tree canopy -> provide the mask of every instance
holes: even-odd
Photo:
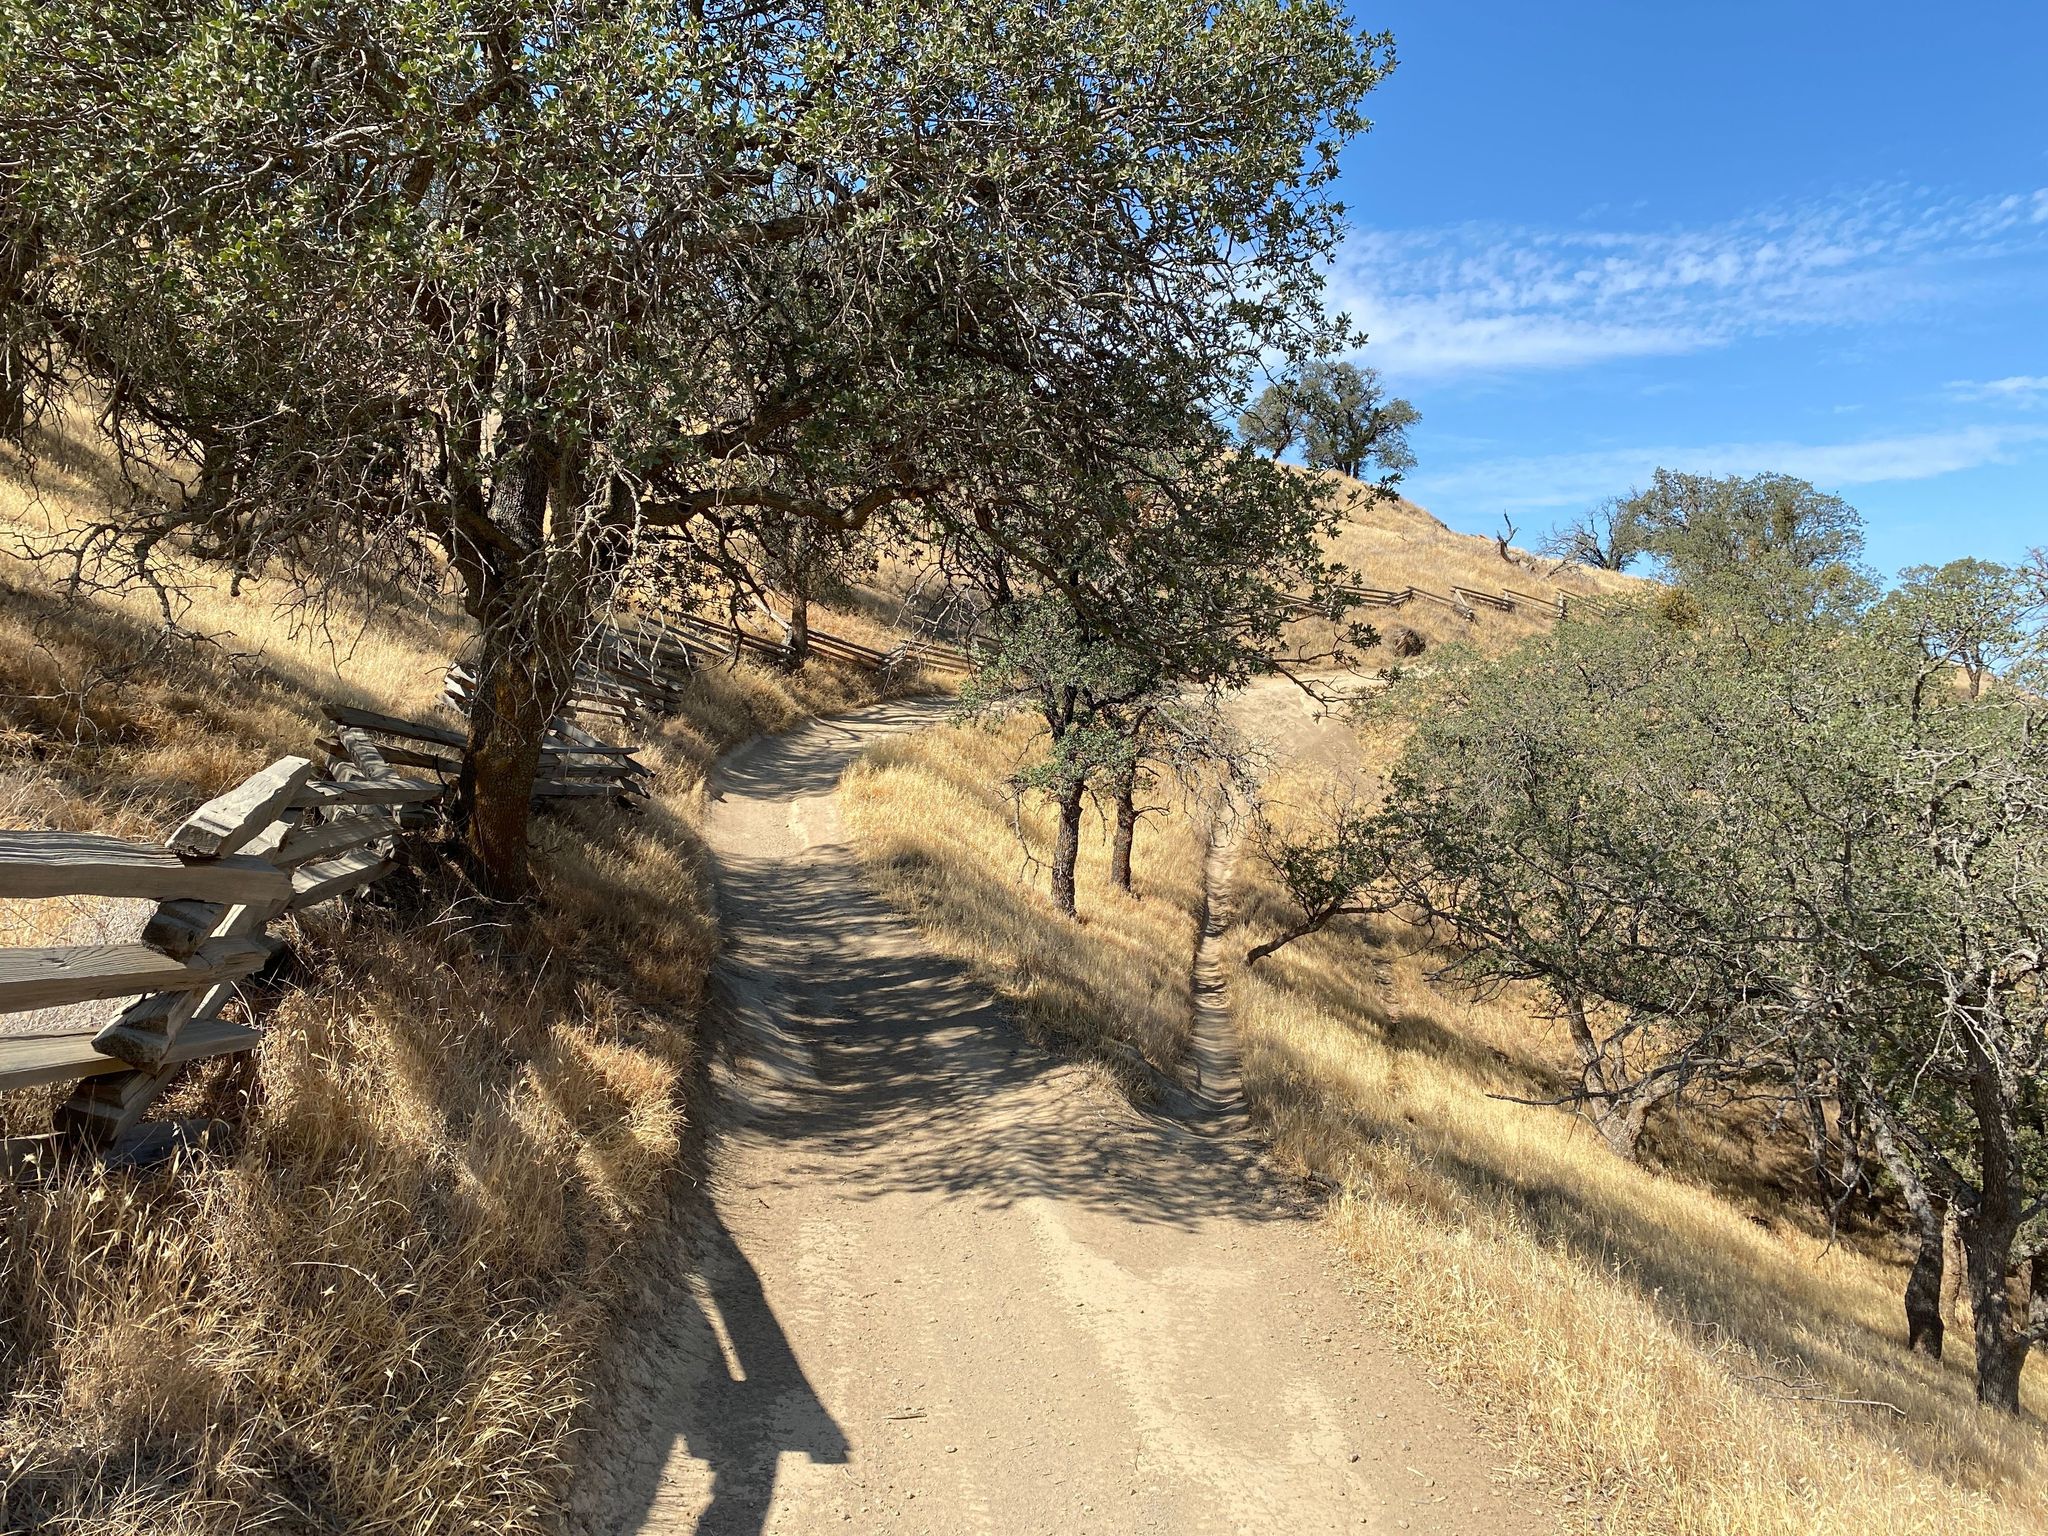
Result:
[[[1309,467],[1332,469],[1355,479],[1375,468],[1388,484],[1416,463],[1406,435],[1421,415],[1406,399],[1387,395],[1376,370],[1347,361],[1318,359],[1305,364],[1293,377],[1269,384],[1239,418],[1240,433],[1247,444],[1277,459],[1299,442]]]
[[[996,513],[955,553],[954,568],[984,592],[991,608],[979,675],[964,700],[970,713],[1003,713],[1024,702],[1042,718],[1048,749],[1021,782],[1050,793],[1061,815],[1052,876],[1055,904],[1072,916],[1080,823],[1085,794],[1105,777],[1116,785],[1121,823],[1145,761],[1227,757],[1226,738],[1203,702],[1275,669],[1283,629],[1304,600],[1341,615],[1341,572],[1323,553],[1339,516],[1314,483],[1234,446],[1217,430],[1204,447],[1150,465],[1144,478],[1071,476],[1062,482],[1061,505]],[[1370,630],[1350,633],[1353,644],[1372,644]]]
[[[1873,595],[1870,578],[1860,563],[1863,550],[1861,519],[1846,502],[1792,476],[1777,473],[1716,477],[1657,470],[1650,488],[1633,493],[1616,512],[1666,578],[1695,595],[1714,597],[1726,607],[1746,607],[1773,619],[1792,619],[1802,610],[1829,605],[1861,606]]]
[[[977,0],[939,12],[902,4],[616,0],[176,0],[141,8],[100,0],[52,0],[0,35],[0,189],[18,258],[0,324],[21,385],[17,424],[89,384],[122,451],[136,463],[191,462],[190,493],[168,505],[142,495],[70,553],[147,579],[166,538],[193,538],[245,568],[289,560],[303,575],[430,539],[459,579],[482,647],[463,786],[477,865],[501,889],[523,882],[527,784],[574,654],[619,569],[675,541],[724,549],[763,516],[803,519],[831,537],[890,518],[933,539],[1061,503],[1063,482],[1133,478],[1203,435],[1261,355],[1315,356],[1330,345],[1316,276],[1339,227],[1328,193],[1336,144],[1363,126],[1358,103],[1393,62],[1388,39],[1359,35],[1329,1]]]
[[[1551,558],[1593,568],[1619,572],[1625,571],[1648,553],[1648,529],[1644,526],[1643,509],[1636,497],[1610,497],[1554,529],[1543,541],[1541,550]]]
[[[1881,601],[1851,566],[1861,532],[1847,507],[1783,476],[1697,485],[1662,476],[1651,514],[1680,586],[1599,621],[1567,620],[1498,660],[1448,657],[1414,689],[1415,726],[1381,804],[1276,846],[1276,862],[1302,909],[1301,934],[1348,912],[1402,910],[1445,931],[1469,980],[1539,982],[1569,1025],[1583,1075],[1567,1095],[1627,1154],[1654,1104],[1681,1091],[1766,1091],[1836,1100],[1843,1137],[1861,1126],[1922,1224],[1922,1261],[1908,1290],[1909,1337],[1939,1349],[1940,1205],[1954,1209],[1968,1257],[1980,1398],[2011,1411],[2027,1352],[2048,1335],[2048,1292],[2032,1279],[2048,1233],[2048,701],[2023,684],[2019,663],[2044,641],[2027,572],[1977,562],[1914,573]]]

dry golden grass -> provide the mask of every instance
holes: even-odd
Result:
[[[2010,1424],[1972,1402],[1967,1326],[1951,1328],[1950,1360],[1935,1367],[1903,1351],[1903,1250],[1882,1231],[1832,1243],[1801,1181],[1801,1153],[1753,1112],[1692,1108],[1652,1119],[1643,1168],[1616,1160],[1585,1124],[1563,1111],[1505,1103],[1495,1097],[1561,1094],[1572,1077],[1570,1046],[1533,991],[1480,997],[1439,977],[1450,956],[1396,919],[1357,924],[1303,941],[1247,972],[1242,953],[1284,926],[1283,896],[1267,867],[1245,859],[1227,949],[1247,1097],[1281,1161],[1333,1188],[1331,1226],[1369,1283],[1384,1323],[1499,1421],[1524,1470],[1564,1487],[1589,1529],[1688,1536],[2048,1531],[2040,1423]],[[1368,715],[1359,744],[1360,781],[1372,785],[1399,749],[1399,719]],[[1282,822],[1314,798],[1298,774],[1271,787],[1272,815]],[[2038,1376],[2027,1396],[2037,1414],[2048,1402]]]
[[[347,914],[312,913],[295,934],[293,971],[275,990],[256,1060],[196,1068],[165,1102],[165,1112],[225,1118],[232,1138],[215,1153],[142,1176],[81,1167],[43,1184],[0,1188],[0,1528],[138,1535],[266,1529],[393,1533],[544,1531],[569,1472],[579,1405],[599,1377],[620,1303],[688,1237],[671,1226],[699,1009],[717,938],[691,815],[706,762],[725,745],[867,697],[867,680],[829,669],[796,681],[745,668],[699,675],[686,710],[648,743],[655,797],[636,814],[585,805],[536,825],[541,902],[515,920],[476,909],[450,871],[432,866],[386,883]],[[462,629],[451,612],[365,600],[348,643],[283,621],[260,583],[237,599],[196,577],[183,625],[224,642],[161,641],[159,616],[145,599],[58,600],[45,570],[4,558],[0,574],[0,825],[87,828],[144,837],[281,752],[312,750],[321,700],[427,715]],[[77,448],[39,498],[0,484],[0,520],[33,529],[87,513],[101,490],[91,453]],[[79,903],[16,903],[0,916],[0,942],[31,942],[130,917]],[[0,1134],[45,1131],[59,1089],[0,1097]]]
[[[580,969],[605,969],[610,980],[542,968],[561,959],[546,922],[506,936],[474,929],[431,888],[404,899],[397,914],[318,924],[300,947],[308,960],[270,1021],[252,1080],[218,1067],[182,1088],[175,1108],[228,1114],[237,1127],[229,1154],[145,1177],[81,1171],[44,1186],[4,1192],[6,1465],[3,1495],[10,1527],[94,1531],[232,1531],[273,1520],[285,1528],[388,1532],[539,1530],[565,1476],[568,1439],[586,1377],[678,1153],[694,987],[711,945],[695,872],[621,837],[549,876],[550,895],[577,913]],[[582,879],[607,871],[646,895],[647,921],[608,956],[588,939],[593,923],[619,924],[617,895]]]
[[[1332,557],[1354,571],[1361,585],[1389,589],[1419,586],[1449,598],[1453,584],[1495,595],[1508,588],[1543,600],[1572,595],[1624,595],[1644,585],[1638,577],[1575,568],[1555,570],[1555,563],[1516,547],[1516,566],[1503,561],[1492,538],[1456,533],[1420,507],[1403,499],[1373,499],[1362,484],[1331,471],[1317,472],[1346,519],[1328,549]],[[1552,611],[1523,605],[1508,613],[1479,604],[1469,620],[1440,604],[1418,599],[1399,608],[1360,609],[1351,617],[1374,625],[1384,635],[1397,626],[1412,630],[1430,646],[1461,640],[1491,653],[1553,623]],[[1313,651],[1333,638],[1328,625],[1295,625],[1292,638],[1305,650]],[[1389,659],[1380,651],[1366,659],[1380,665]]]
[[[698,790],[713,759],[722,751],[754,735],[786,732],[807,719],[841,713],[882,699],[936,691],[939,685],[928,675],[916,670],[890,679],[814,657],[801,674],[791,675],[747,662],[736,668],[711,667],[694,674],[685,688],[682,712],[660,724],[656,740],[673,766],[679,791]]]
[[[1132,894],[1117,890],[1108,879],[1108,830],[1099,817],[1086,822],[1078,875],[1079,926],[1056,911],[1044,887],[1055,818],[1041,796],[1027,796],[1018,815],[1004,785],[1030,750],[1032,731],[1018,719],[999,729],[963,724],[885,743],[858,762],[842,781],[845,816],[869,873],[888,897],[913,916],[936,949],[960,961],[1011,1004],[1016,1018],[1035,1036],[1110,1069],[1129,1093],[1148,1095],[1153,1071],[1172,1072],[1187,1052],[1191,1026],[1193,950],[1200,918],[1203,835],[1189,812],[1142,821],[1134,849]]]

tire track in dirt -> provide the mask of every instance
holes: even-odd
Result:
[[[1228,965],[1224,955],[1226,934],[1233,922],[1230,906],[1231,876],[1237,854],[1235,830],[1219,820],[1211,826],[1204,866],[1204,909],[1193,966],[1193,1017],[1191,1037],[1194,1081],[1189,1097],[1192,1123],[1207,1135],[1235,1135],[1249,1129],[1250,1121],[1242,1090],[1240,1052],[1230,1004]]]

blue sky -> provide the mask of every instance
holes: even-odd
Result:
[[[1332,280],[1332,297],[1371,338],[1361,355],[1423,411],[1407,493],[1458,528],[1490,532],[1505,510],[1528,539],[1573,510],[1645,480],[1655,466],[1720,473],[1783,469],[1845,496],[1867,517],[1871,562],[1882,570],[1969,554],[2011,560],[2048,541],[2048,2],[1969,0],[1946,6],[1804,0],[1642,0],[1629,4],[1571,0],[1354,0],[1359,22],[1395,33],[1401,66],[1368,104],[1376,126],[1346,152],[1341,190],[1353,228]]]

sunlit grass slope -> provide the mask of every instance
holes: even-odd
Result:
[[[1562,1091],[1565,1044],[1526,995],[1479,999],[1436,979],[1448,957],[1401,923],[1377,922],[1311,938],[1231,979],[1248,1096],[1279,1160],[1332,1186],[1331,1227],[1359,1268],[1382,1321],[1497,1418],[1527,1468],[1565,1486],[1581,1516],[1608,1532],[1862,1536],[2047,1530],[2040,1423],[2005,1424],[1972,1403],[1966,1329],[1952,1329],[1951,1361],[1934,1367],[1905,1354],[1899,1298],[1904,1272],[1879,1243],[1830,1244],[1807,1211],[1778,1205],[1772,1181],[1726,1197],[1749,1139],[1706,1112],[1660,1125],[1658,1150],[1667,1167],[1697,1164],[1697,1177],[1627,1166],[1569,1114],[1500,1101]],[[1277,887],[1255,862],[1245,865],[1233,957],[1280,927]],[[2037,1378],[2029,1401],[2048,1406]]]
[[[1359,585],[1394,590],[1417,586],[1451,598],[1453,585],[1497,595],[1509,589],[1543,601],[1563,596],[1620,597],[1643,588],[1639,577],[1558,565],[1519,546],[1511,547],[1512,563],[1503,559],[1494,539],[1455,532],[1412,501],[1373,495],[1359,482],[1326,470],[1317,474],[1342,519],[1337,535],[1327,545],[1330,556],[1350,569]],[[1429,646],[1459,639],[1491,652],[1554,623],[1554,609],[1520,602],[1510,613],[1482,604],[1472,605],[1469,619],[1440,604],[1419,599],[1397,608],[1361,608],[1353,616],[1389,634],[1396,626],[1411,629]],[[1295,640],[1309,650],[1329,641],[1328,626],[1296,625]]]
[[[1201,909],[1202,832],[1187,814],[1146,817],[1136,839],[1131,895],[1109,883],[1108,830],[1099,817],[1086,822],[1078,873],[1080,926],[1060,916],[1045,891],[1055,818],[1037,795],[1013,803],[1006,783],[1029,749],[1031,732],[1021,719],[1001,728],[953,726],[882,744],[856,764],[844,780],[845,816],[871,876],[894,902],[915,916],[935,948],[961,961],[1012,1005],[1015,1016],[1034,1035],[1113,1070],[1129,1092],[1147,1094],[1151,1071],[1173,1071],[1187,1052],[1191,1020],[1192,955]]]

